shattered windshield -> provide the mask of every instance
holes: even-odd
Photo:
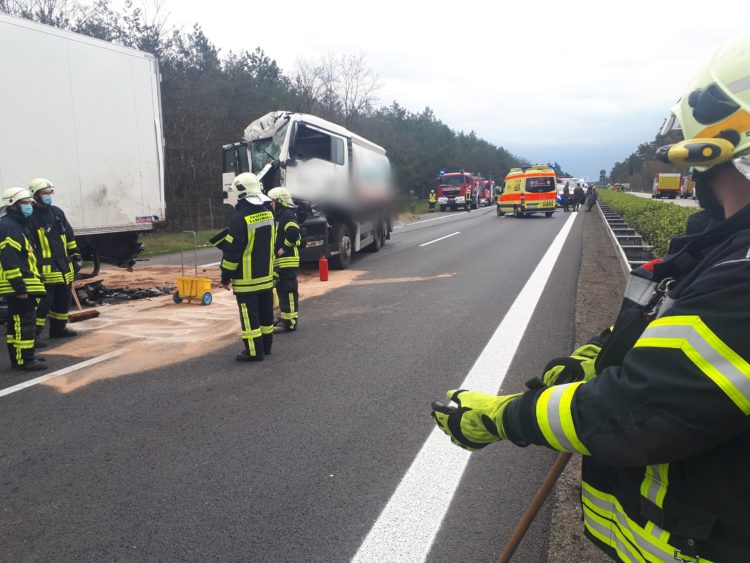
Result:
[[[265,166],[274,160],[279,158],[280,153],[286,134],[288,127],[287,123],[275,132],[273,136],[259,139],[251,141],[251,148],[252,172],[256,174],[260,173]]]

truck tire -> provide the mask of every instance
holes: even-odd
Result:
[[[368,246],[368,250],[373,253],[378,252],[385,242],[385,238],[383,233],[385,232],[385,228],[382,222],[379,221],[376,225],[372,243]]]
[[[521,210],[518,206],[514,206],[513,211],[513,213],[514,217],[519,218],[520,218],[523,216],[523,212]]]
[[[498,217],[502,217],[504,214],[504,213],[499,205],[497,205],[496,208],[497,215]]]
[[[548,211],[546,212],[545,213],[545,217],[549,218],[553,216],[553,212],[552,211]]]
[[[352,250],[352,245],[350,232],[347,224],[338,224],[333,227],[332,236],[332,241],[334,249],[338,250],[338,254],[330,256],[330,263],[332,268],[342,270],[348,268],[351,262]]]

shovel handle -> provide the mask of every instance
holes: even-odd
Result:
[[[518,547],[545,501],[547,496],[554,486],[572,456],[572,453],[562,453],[557,458],[548,473],[547,476],[533,498],[526,511],[520,520],[496,563],[508,563]]]

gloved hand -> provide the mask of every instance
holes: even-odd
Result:
[[[542,379],[535,378],[526,383],[529,388],[537,388],[543,386],[549,386],[593,379],[596,375],[595,366],[595,360],[602,348],[597,345],[591,343],[578,348],[569,356],[555,358],[548,362],[544,369]]]
[[[502,425],[502,414],[509,404],[522,394],[499,396],[464,390],[452,390],[447,393],[448,399],[454,402],[458,406],[449,406],[437,401],[432,403],[432,415],[438,427],[451,438],[453,443],[465,449],[472,451],[480,449],[493,442],[506,438]]]
[[[72,257],[71,261],[74,273],[74,274],[78,274],[80,271],[82,267],[82,260],[80,256],[76,255]]]

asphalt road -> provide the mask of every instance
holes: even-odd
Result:
[[[261,364],[238,364],[232,359],[239,348],[239,322],[236,340],[207,347],[176,364],[91,383],[67,394],[39,384],[0,397],[0,552],[7,561],[121,561],[125,560],[320,561],[403,561],[423,548],[426,561],[494,561],[556,455],[552,451],[499,444],[465,458],[462,449],[435,457],[404,496],[394,495],[433,430],[429,403],[464,381],[478,357],[492,357],[506,346],[484,348],[558,235],[572,214],[556,213],[554,217],[498,218],[491,209],[443,214],[398,229],[380,253],[356,256],[352,268],[363,272],[356,282],[302,302],[300,330],[276,338],[272,357]],[[517,351],[503,360],[511,363],[501,389],[516,392],[553,357],[566,353],[573,347],[575,292],[581,255],[581,217],[575,219],[548,281],[532,296],[536,306],[524,334],[522,323],[503,334],[521,338]],[[440,516],[412,524],[396,522],[396,535],[415,538],[409,555],[382,539],[362,546],[393,494],[395,506],[406,513],[429,509]],[[517,554],[517,561],[544,561],[550,514],[543,510]],[[437,484],[447,465],[469,461],[458,473],[456,489],[432,498],[421,494]],[[0,386],[7,388],[24,380],[9,373],[5,357],[0,364]],[[86,358],[57,358],[67,366]]]
[[[689,199],[684,199],[679,197],[675,199],[670,199],[660,198],[656,199],[652,197],[651,193],[633,192],[628,192],[636,196],[644,198],[652,199],[656,201],[687,207],[699,207],[697,200],[691,198]]]

